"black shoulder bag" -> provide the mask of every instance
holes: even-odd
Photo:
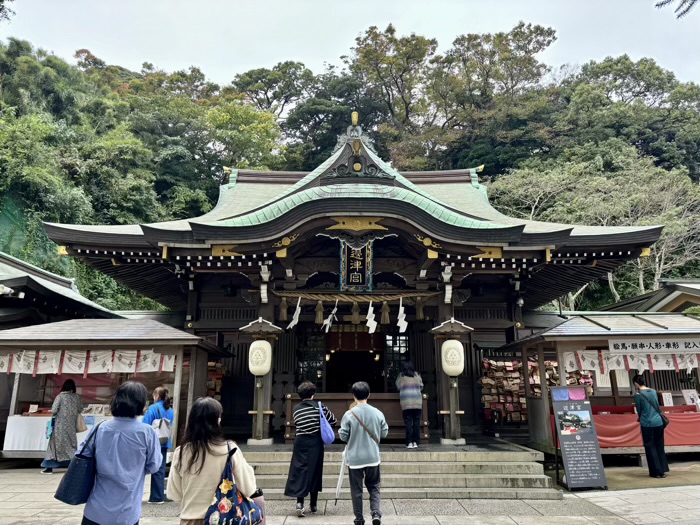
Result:
[[[100,422],[85,442],[79,453],[72,458],[66,473],[62,479],[54,496],[58,500],[70,505],[80,505],[86,503],[94,487],[96,472],[96,437],[98,429],[102,422]],[[87,446],[95,439],[95,447],[92,456],[87,456],[83,454]]]
[[[640,397],[659,414],[662,420],[663,426],[665,428],[668,426],[669,422],[668,418],[661,412],[660,407],[657,405],[652,404],[646,396],[640,392],[639,393]]]

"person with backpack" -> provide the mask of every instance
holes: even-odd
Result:
[[[172,447],[172,430],[171,426],[174,419],[174,413],[171,407],[172,400],[169,396],[169,392],[167,388],[160,386],[155,389],[153,393],[153,398],[154,402],[148,409],[142,420],[142,422],[153,427],[158,434],[161,445],[162,462],[159,470],[151,475],[150,495],[148,503],[155,504],[164,504],[166,500],[165,493],[165,481],[167,452]]]
[[[385,417],[381,411],[367,403],[370,393],[370,386],[365,382],[357,382],[351,387],[356,406],[346,412],[342,419],[339,434],[340,438],[347,443],[345,454],[349,472],[350,487],[353,510],[355,516],[354,525],[364,525],[362,494],[363,494],[363,480],[369,494],[372,525],[381,525],[380,492],[380,457],[379,442],[388,435],[388,427]]]
[[[195,400],[187,420],[184,443],[175,449],[167,487],[168,494],[173,500],[181,502],[180,525],[204,525],[205,519],[209,516],[207,523],[227,523],[225,515],[240,511],[247,519],[246,524],[262,523],[261,509],[250,502],[249,498],[255,497],[257,487],[254,470],[246,461],[236,443],[225,440],[220,424],[223,410],[221,404],[213,398],[206,397]],[[229,474],[222,480],[222,472],[226,473],[227,469]],[[256,516],[250,517],[252,510]]]
[[[325,448],[321,432],[321,413],[331,426],[336,424],[336,418],[324,404],[313,400],[316,390],[316,385],[308,380],[300,384],[297,391],[302,401],[293,408],[293,417],[296,433],[290,466],[284,494],[288,497],[296,498],[296,516],[305,517],[304,498],[310,493],[310,512],[314,515],[317,511],[317,504],[318,494],[322,489],[323,465]]]
[[[647,460],[650,477],[659,478],[665,478],[669,470],[664,445],[664,430],[668,420],[663,416],[658,400],[658,395],[656,391],[646,386],[644,376],[638,375],[632,379],[636,390],[634,400],[641,428],[641,432]]]

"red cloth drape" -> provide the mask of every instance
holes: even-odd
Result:
[[[634,447],[643,447],[640,428],[636,414],[611,414],[609,415],[594,415],[594,420],[601,448]],[[700,445],[700,413],[683,413],[679,414],[666,414],[670,422],[666,429],[664,439],[666,446]]]

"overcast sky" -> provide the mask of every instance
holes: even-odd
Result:
[[[282,60],[300,60],[316,72],[320,72],[324,63],[340,64],[340,55],[347,54],[356,36],[373,24],[383,28],[393,22],[400,34],[417,33],[438,39],[441,51],[448,48],[456,36],[467,33],[507,31],[521,20],[552,27],[557,31],[558,40],[541,57],[549,65],[578,64],[627,53],[634,59],[652,57],[682,80],[700,82],[700,6],[682,20],[676,20],[672,9],[656,10],[652,0],[250,0],[17,0],[11,5],[16,13],[9,23],[0,24],[0,36],[20,37],[69,61],[77,49],[86,48],[107,62],[138,71],[145,60],[170,71],[196,65],[217,83],[229,83],[235,74],[255,67],[269,67]]]

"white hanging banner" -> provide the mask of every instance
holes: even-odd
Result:
[[[299,319],[301,312],[301,307],[300,305],[301,297],[299,297],[297,303],[295,311],[292,320],[287,327],[287,329],[290,329],[297,325],[299,321]]]
[[[136,373],[137,352],[136,350],[115,350],[112,371],[116,373]]]
[[[575,353],[576,352],[564,352],[563,355],[565,370],[567,372],[573,372],[579,370],[579,368]]]
[[[700,339],[666,338],[668,339],[640,339],[608,340],[610,352],[623,354],[636,353],[644,353],[648,354],[653,353],[662,354],[685,353],[696,353],[700,352]]]
[[[649,369],[649,363],[647,354],[629,354],[624,357],[626,358],[629,366],[629,370],[637,370],[640,374]]]
[[[64,351],[62,362],[59,371],[60,374],[83,374],[85,370],[86,355],[86,351]]]
[[[337,317],[336,316],[337,310],[338,300],[336,299],[335,305],[328,317],[325,319],[322,326],[325,328],[325,332],[328,333],[332,325],[333,321],[337,321]]]
[[[602,373],[607,373],[607,364],[604,356],[601,360],[602,352],[595,350],[586,351],[578,351],[576,352],[580,370],[591,370],[598,371]]]
[[[697,354],[693,353],[689,354],[678,354],[676,355],[680,370],[681,369],[685,369],[689,375],[692,371],[692,370],[698,367],[698,363]]]
[[[627,370],[627,364],[625,361],[625,356],[620,354],[608,354],[607,363],[609,370]]]
[[[136,368],[136,373],[159,372],[162,358],[161,354],[157,353],[152,350],[141,350],[139,358]]]
[[[61,354],[61,351],[40,351],[36,366],[36,374],[54,374],[58,373]]]
[[[676,363],[675,358],[673,354],[666,354],[650,353],[649,356],[651,361],[652,371],[661,370],[676,370]]]
[[[112,373],[112,363],[114,355],[114,350],[92,350],[89,355],[88,374]]]
[[[13,357],[13,354],[8,354],[6,355],[0,355],[0,373],[8,373],[10,370]]]
[[[175,355],[162,355],[161,360],[161,367],[160,372],[173,372],[175,363]]]
[[[406,331],[408,324],[405,319],[406,318],[405,309],[402,303],[403,298],[400,298],[400,303],[398,315],[397,320],[397,325],[399,329],[399,333],[403,333]]]
[[[374,308],[371,301],[370,301],[366,318],[366,325],[368,328],[368,333],[372,334],[376,331],[377,323],[375,319]]]
[[[14,359],[13,370],[15,373],[26,374],[35,374],[36,351],[22,351],[16,353]]]

